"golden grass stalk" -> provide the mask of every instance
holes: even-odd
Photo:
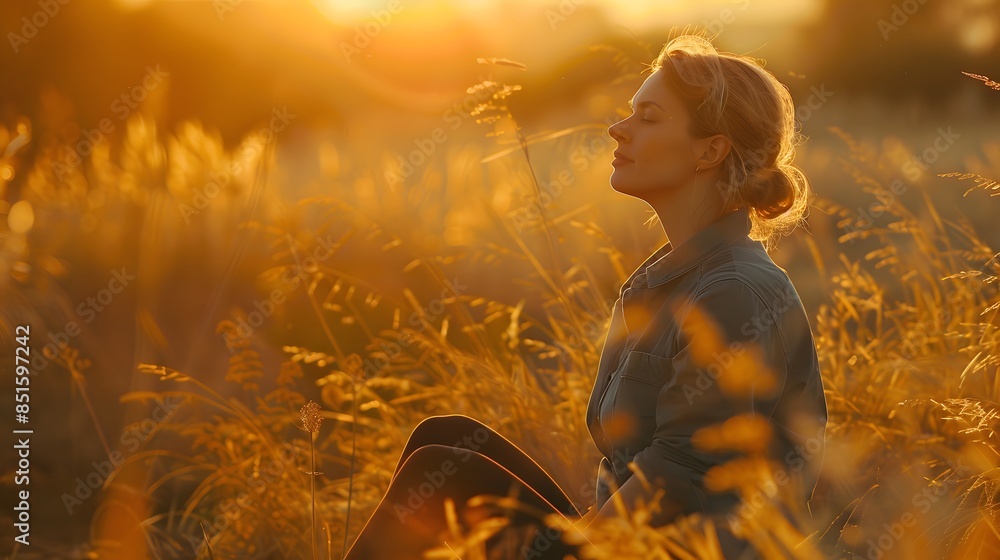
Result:
[[[316,476],[321,473],[316,472],[315,467],[315,435],[320,429],[322,422],[322,417],[320,413],[321,407],[311,399],[300,410],[301,418],[304,430],[309,433],[310,461],[310,468],[309,472],[310,480],[311,514],[311,543],[313,556],[314,560],[318,560],[317,549],[316,499],[315,480]]]
[[[210,560],[215,560],[215,556],[211,546],[210,538],[205,528],[203,523],[199,522],[199,525],[202,531],[203,536],[206,546]]]

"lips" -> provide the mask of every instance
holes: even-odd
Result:
[[[628,162],[632,162],[633,161],[629,158],[625,157],[622,153],[616,150],[614,153],[615,158],[624,161]]]

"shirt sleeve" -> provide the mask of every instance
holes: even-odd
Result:
[[[694,295],[692,304],[679,320],[678,351],[669,359],[673,370],[658,393],[655,416],[656,426],[650,446],[636,453],[633,460],[650,482],[670,492],[671,487],[679,489],[674,499],[686,502],[708,499],[703,490],[705,471],[743,454],[732,450],[708,452],[691,441],[697,431],[741,415],[771,417],[785,382],[787,371],[785,354],[774,318],[762,299],[745,283],[735,278],[713,281]],[[706,509],[706,503],[685,503],[685,508]],[[701,495],[692,499],[691,486],[703,491]]]

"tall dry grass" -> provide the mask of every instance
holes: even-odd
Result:
[[[185,297],[171,290],[169,256],[200,246],[208,263],[255,235],[272,253],[251,253],[242,271],[264,270],[247,283],[257,295],[287,287],[281,283],[328,234],[337,240],[334,255],[309,271],[268,325],[294,324],[292,345],[276,327],[262,327],[247,339],[238,333],[247,306],[232,305],[205,344],[229,362],[218,374],[200,363],[183,370],[145,361],[137,367],[160,387],[138,381],[121,401],[146,405],[156,399],[179,398],[184,404],[105,484],[90,545],[100,558],[122,554],[106,511],[129,495],[129,511],[141,514],[132,557],[338,558],[382,498],[410,430],[429,414],[463,413],[478,417],[530,452],[584,510],[592,501],[598,455],[583,420],[611,304],[603,270],[623,281],[629,266],[619,243],[580,210],[539,204],[541,218],[518,232],[503,213],[517,203],[542,200],[532,145],[585,132],[525,136],[505,101],[518,88],[479,84],[499,92],[476,113],[520,159],[495,177],[472,177],[460,188],[429,168],[389,196],[377,177],[361,177],[332,194],[285,205],[273,183],[260,183],[259,170],[273,165],[266,154],[192,225],[165,211],[190,198],[207,172],[237,157],[196,124],[186,126],[162,146],[151,123],[139,116],[130,120],[123,149],[116,155],[104,144],[68,179],[51,174],[52,153],[42,150],[20,196],[34,208],[34,238],[20,231],[3,231],[4,295],[15,300],[42,288],[43,270],[54,277],[74,274],[64,255],[77,248],[61,221],[68,217],[87,239],[104,241],[93,266],[112,267],[137,249],[146,290],[139,295],[139,329],[161,349],[170,345],[152,315],[150,298]],[[863,260],[823,253],[809,237],[815,263],[835,286],[813,319],[830,412],[821,499],[811,518],[796,507],[801,534],[768,501],[747,522],[747,538],[767,557],[872,557],[871,542],[888,558],[969,558],[994,553],[999,541],[995,510],[998,309],[996,252],[962,219],[947,219],[935,208],[929,179],[905,196],[887,197],[889,180],[904,155],[869,150],[838,130],[848,150],[843,162],[859,187],[884,201],[885,218],[838,239],[871,248]],[[716,558],[716,524],[697,515],[651,530],[642,511],[630,520],[587,528],[586,558]],[[485,557],[484,538],[500,528],[494,519],[474,528],[452,524],[453,538],[430,557]],[[320,400],[323,423],[305,437],[294,423],[307,400]],[[751,461],[735,485],[749,492],[772,474],[773,465]],[[814,209],[839,218],[838,229],[859,222],[854,212],[822,196]],[[443,243],[429,224],[460,223],[462,244]],[[445,163],[445,174],[492,157],[472,150]],[[933,188],[949,188],[974,177],[963,175],[933,182]],[[49,326],[61,324],[57,308],[37,312]],[[247,217],[246,202],[258,196],[260,213]],[[479,292],[500,277],[501,296]]]

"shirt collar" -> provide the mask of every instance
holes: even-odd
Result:
[[[749,239],[751,226],[748,209],[743,207],[723,216],[696,232],[694,236],[674,249],[669,241],[661,246],[639,266],[622,286],[620,295],[624,295],[624,291],[639,276],[645,273],[647,287],[654,287],[667,282],[688,271],[702,262],[709,256],[725,246]]]

